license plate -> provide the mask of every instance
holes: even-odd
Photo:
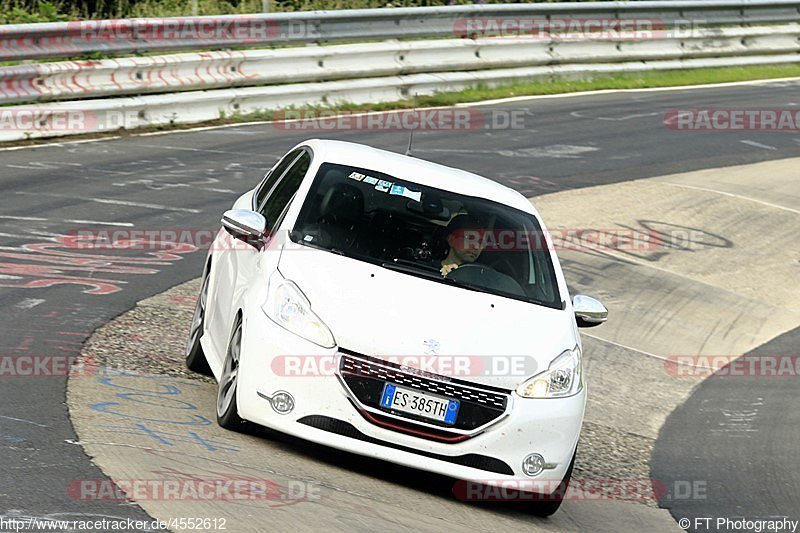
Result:
[[[380,405],[383,407],[446,423],[451,425],[455,424],[460,401],[447,399],[422,392],[414,389],[410,389],[387,383],[384,388]]]

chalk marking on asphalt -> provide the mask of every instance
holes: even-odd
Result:
[[[175,455],[184,456],[182,452],[173,451],[150,447],[126,443],[109,442],[92,440],[79,440],[67,439],[63,442],[85,448],[86,445],[93,445],[119,447],[135,449],[167,455]],[[305,481],[343,493],[359,496],[370,496],[368,495],[341,488],[332,484],[314,479],[298,479]],[[240,468],[251,468],[254,465],[222,460],[216,458],[204,457],[209,461],[223,465]],[[258,470],[264,472],[277,476],[281,476],[291,479],[298,480],[296,476],[259,465]]]
[[[193,213],[200,213],[200,210],[196,209],[179,207],[168,206],[156,204],[143,203],[95,197],[87,198],[51,193],[47,193],[39,192],[35,193],[22,191],[17,191],[16,194],[24,195],[47,196],[51,197],[72,199],[79,200],[85,200],[97,203],[119,205],[159,210],[184,212]]]
[[[751,146],[764,149],[773,151],[777,150],[777,148],[772,146],[748,140],[741,140],[740,142]]]
[[[783,210],[791,212],[795,214],[800,214],[800,210],[795,209],[788,207],[745,196],[732,193],[698,186],[676,183],[657,180],[654,182],[677,187],[685,188],[713,193],[757,203],[769,207]]]
[[[756,85],[784,82],[800,82],[800,78],[795,77],[754,80],[670,87],[661,87],[630,89],[610,89],[546,95],[539,95],[519,96],[472,102],[459,103],[452,106],[443,106],[424,108],[428,110],[467,107],[475,107],[540,99],[567,98],[608,94],[624,93],[681,91]],[[141,137],[187,133],[271,124],[275,122],[291,122],[289,121],[253,121],[247,122],[210,126],[205,126],[167,131],[133,133],[128,137]],[[72,144],[79,144],[114,140],[122,138],[122,136],[107,137],[31,145],[7,147],[0,148],[0,152],[18,150],[57,146],[62,147]],[[385,111],[371,113],[385,113]]]
[[[0,418],[16,421],[25,423],[33,425],[44,428],[46,428],[50,427],[50,426],[37,423],[29,420],[12,417],[8,416],[0,415]]]
[[[16,303],[15,307],[23,309],[30,309],[45,302],[45,299],[38,299],[28,298]]]

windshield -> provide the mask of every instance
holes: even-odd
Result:
[[[556,308],[562,307],[550,254],[543,242],[540,226],[533,215],[492,201],[425,186],[366,169],[327,163],[321,166],[307,197],[291,235],[293,242],[322,249],[404,273],[452,285]]]

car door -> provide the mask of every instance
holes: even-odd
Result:
[[[234,242],[232,236],[222,233],[222,240],[215,241],[212,257],[209,292],[213,297],[209,297],[206,315],[206,329],[213,345],[213,351],[221,363],[226,351],[233,320],[238,309],[236,305],[244,287],[238,272],[241,264],[251,262],[239,256],[257,257],[257,250],[238,241]],[[301,155],[306,151],[302,149],[295,149],[285,155],[272,169],[251,193],[241,197],[232,208],[251,209],[258,211],[258,206],[264,206],[271,192]],[[250,201],[245,201],[248,195]]]
[[[275,238],[277,230],[280,226],[288,210],[309,169],[312,157],[309,150],[303,150],[279,180],[278,179],[257,210],[267,220],[265,236],[269,239]],[[233,326],[233,320],[238,310],[244,308],[244,302],[248,291],[253,285],[256,277],[268,276],[277,265],[280,254],[280,246],[272,246],[267,245],[261,250],[250,247],[243,253],[235,253],[230,264],[236,274],[233,304],[227,315],[230,319],[228,325],[228,332]]]

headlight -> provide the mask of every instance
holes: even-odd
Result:
[[[264,313],[273,321],[280,326],[293,333],[324,348],[332,348],[336,345],[334,338],[328,327],[324,323],[312,310],[308,300],[295,283],[282,277],[276,270],[270,278],[266,301],[262,306]]]
[[[527,398],[557,398],[573,396],[582,390],[583,386],[582,379],[581,352],[577,345],[574,349],[565,351],[552,361],[547,370],[529,379],[517,387],[517,393],[521,396]]]

